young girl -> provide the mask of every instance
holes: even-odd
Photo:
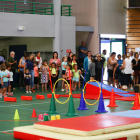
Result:
[[[44,59],[43,64],[40,68],[41,73],[42,71],[41,76],[42,90],[43,93],[44,91],[44,85],[45,87],[45,91],[47,91],[48,75],[47,74],[49,66],[47,65],[47,61],[45,60]]]
[[[38,66],[38,62],[35,62],[34,65],[34,89],[38,88],[37,89],[38,92],[39,90],[39,83],[38,85],[39,79],[39,75]]]
[[[73,74],[72,85],[74,92],[76,89],[77,83],[79,82],[79,78],[81,74],[81,72],[82,71],[78,70],[78,65],[76,64],[73,65],[73,71],[72,69]],[[78,85],[79,85],[79,84],[78,83]],[[80,90],[80,87],[79,88]]]
[[[66,56],[62,58],[62,78],[65,79],[65,75],[67,63],[67,57]],[[61,91],[64,91],[65,87],[64,89],[64,82],[65,84],[64,80],[62,83],[62,87]]]
[[[10,72],[11,68],[11,64],[10,66],[8,63],[7,68],[5,71],[9,77],[8,80],[8,95],[13,96],[13,83],[11,83],[13,80],[13,72]],[[12,93],[9,92],[12,91]]]
[[[115,63],[113,66],[113,75],[114,83],[113,81],[113,86],[114,88],[116,83],[117,85],[117,89],[118,87],[118,78],[117,69],[118,65]]]
[[[94,57],[91,57],[91,64],[89,66],[90,76],[90,80],[94,80],[95,74],[95,68]]]
[[[71,66],[69,65],[67,65],[65,75],[66,81],[67,79],[68,84],[70,84],[70,80],[72,80],[72,77],[73,75],[70,69],[71,68]],[[65,94],[69,93],[68,90],[69,88],[66,82],[65,83],[66,93]],[[70,70],[70,74],[69,75],[69,70]],[[71,88],[72,88],[72,87],[71,86]]]
[[[7,89],[8,85],[8,79],[9,77],[5,71],[6,67],[5,65],[1,65],[1,73],[0,74],[1,78],[1,82],[2,88],[3,88],[2,93],[4,97],[7,97],[6,94]]]
[[[56,81],[57,81],[57,77],[58,73],[56,66],[56,63],[52,63],[51,66],[50,70],[51,74],[52,85],[53,87]],[[56,90],[56,89],[55,88],[55,90]]]
[[[24,76],[25,80],[26,90],[27,95],[28,93],[32,93],[31,90],[30,82],[31,76],[29,73],[29,69],[27,68],[26,67]]]

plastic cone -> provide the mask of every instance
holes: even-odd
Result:
[[[79,108],[76,109],[79,110],[88,110],[88,108],[86,108],[86,104],[84,99],[83,96],[83,90],[81,93],[80,103]]]
[[[77,116],[79,115],[75,113],[75,109],[72,95],[70,96],[70,100],[68,112],[66,115],[67,116]]]
[[[33,109],[32,116],[30,117],[35,117],[33,118],[37,117],[35,109]]]
[[[13,119],[15,120],[19,120],[20,119],[19,116],[17,108],[15,111],[15,114]]]
[[[118,107],[118,105],[116,105],[114,93],[114,90],[112,89],[110,101],[109,105],[106,107]]]
[[[50,104],[50,108],[48,114],[58,114],[57,110],[56,112],[56,108],[55,101],[54,94],[52,94],[51,103]]]
[[[109,112],[105,110],[103,97],[102,94],[102,92],[101,92],[99,101],[98,110],[94,112],[103,113]]]
[[[139,100],[139,105],[140,103],[140,96],[138,94]],[[131,103],[134,104],[134,103],[135,102]]]
[[[133,108],[130,109],[136,110],[140,109],[139,102],[139,97],[137,92],[135,95],[135,99]]]

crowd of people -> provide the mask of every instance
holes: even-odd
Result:
[[[71,51],[68,56],[64,56],[61,61],[58,57],[58,53],[53,51],[52,59],[49,60],[49,65],[46,60],[42,60],[41,55],[40,57],[40,52],[37,52],[37,57],[33,54],[28,55],[26,51],[24,55],[20,60],[18,65],[20,76],[20,90],[22,91],[24,86],[26,86],[26,94],[31,93],[39,90],[39,85],[41,82],[42,88],[42,92],[48,90],[49,83],[51,82],[53,87],[56,82],[55,88],[57,89],[58,83],[56,83],[61,72],[63,80],[65,79],[62,83],[62,87],[61,91],[66,91],[66,95],[68,92],[68,87],[67,83],[72,83],[72,89],[74,92],[78,86],[78,90],[81,90],[80,85],[81,80],[80,79],[80,75],[86,73],[86,81],[92,80],[96,80],[101,82],[102,76],[105,71],[107,66],[108,80],[108,84],[111,85],[119,87],[126,86],[132,89],[135,84],[138,84],[139,80],[140,61],[138,52],[133,55],[133,53],[131,50],[130,56],[122,55],[123,61],[120,54],[116,58],[116,53],[114,52],[111,53],[109,58],[106,58],[106,50],[103,50],[102,54],[92,55],[90,50],[89,52],[85,46],[84,40],[79,48],[79,61],[76,56]],[[14,85],[13,78],[15,74],[15,71],[17,67],[17,62],[14,58],[16,54],[12,51],[9,58],[7,64],[1,55],[0,57],[0,98],[2,98],[2,94],[5,98],[7,95],[13,96],[13,89]],[[80,67],[83,66],[83,70],[82,67]]]

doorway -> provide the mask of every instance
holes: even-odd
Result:
[[[105,50],[107,51],[106,58],[106,60],[108,60],[110,56],[110,55],[112,52],[116,52],[116,59],[118,54],[119,54],[123,55],[121,54],[125,54],[125,48],[126,50],[125,45],[125,39],[113,39],[113,40],[109,38],[100,38],[100,50],[101,52],[99,53],[102,53],[104,49]],[[107,66],[104,73],[103,81],[104,80],[107,84],[108,79]]]

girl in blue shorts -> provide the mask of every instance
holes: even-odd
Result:
[[[78,70],[78,65],[76,64],[73,65],[73,71],[72,69],[73,75],[72,83],[73,91],[77,90],[76,89],[77,83],[79,82],[79,78],[81,74],[81,72],[82,71]],[[79,88],[80,90],[80,87]]]

